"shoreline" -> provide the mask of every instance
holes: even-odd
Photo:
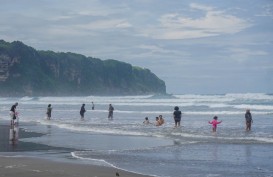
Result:
[[[0,156],[0,166],[1,176],[6,176],[13,177],[18,176],[19,173],[21,177],[37,177],[35,176],[46,177],[50,176],[53,177],[72,177],[79,176],[83,177],[87,176],[100,177],[122,176],[135,177],[150,177],[152,176],[138,174],[114,168],[102,166],[98,166],[92,165],[69,162],[58,162],[45,159],[26,157],[6,157]]]
[[[20,141],[20,138],[43,136],[44,134],[32,132],[27,132],[20,128],[20,136],[18,143],[14,145],[9,144],[9,132],[10,126],[5,122],[1,121],[0,128],[0,166],[1,176],[7,176],[14,177],[20,174],[21,177],[30,177],[34,176],[47,177],[49,176],[54,177],[84,176],[105,177],[109,177],[118,175],[122,176],[139,177],[152,177],[150,176],[136,173],[113,167],[100,166],[86,163],[87,162],[79,162],[78,159],[60,157],[56,154],[65,153],[70,153],[76,149],[65,148],[61,148],[34,143]],[[49,151],[55,151],[56,155],[53,157],[38,156],[34,154],[43,152],[47,153]],[[33,151],[33,156],[26,154]]]

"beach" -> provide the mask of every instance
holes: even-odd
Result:
[[[272,165],[273,161],[273,95],[263,94],[227,94],[223,95],[176,95],[170,98],[157,98],[153,96],[98,97],[94,96],[84,97],[33,97],[11,98],[0,98],[0,118],[1,144],[0,148],[1,168],[8,174],[12,167],[14,173],[22,170],[49,173],[48,169],[55,169],[56,174],[63,173],[59,169],[68,168],[78,168],[83,177],[87,173],[96,176],[104,175],[102,172],[115,176],[118,170],[119,175],[138,176],[144,175],[162,177],[200,177],[207,176],[230,177],[272,177],[273,171]],[[19,122],[20,131],[18,144],[12,146],[8,143],[9,121],[8,115],[10,107],[14,102],[18,102]],[[182,113],[181,127],[175,129],[172,115],[175,106],[179,106]],[[252,131],[245,131],[245,120],[244,116],[246,109],[250,109],[253,117]],[[217,127],[217,132],[212,132],[212,125],[208,123],[216,114],[221,122]],[[50,102],[53,108],[51,121],[45,118],[46,107]],[[115,107],[113,120],[107,120],[109,102]],[[165,124],[161,126],[154,126],[155,118],[161,114],[165,120]],[[82,103],[86,103],[86,111],[83,121],[79,113]],[[146,116],[152,124],[146,125],[142,124]],[[77,169],[68,174],[77,176]],[[52,164],[60,168],[48,168]],[[95,110],[92,110],[92,100],[95,105]],[[11,166],[18,162],[18,166]],[[84,169],[90,169],[90,173]],[[19,164],[24,164],[23,168]]]
[[[2,177],[6,176],[11,177],[21,176],[22,177],[38,177],[36,176],[45,177],[74,177],[78,176],[87,177],[109,177],[117,175],[127,177],[149,177],[146,175],[142,175],[121,170],[116,168],[110,167],[91,165],[80,163],[75,159],[66,160],[62,159],[55,158],[50,160],[50,158],[43,158],[36,156],[28,156],[23,152],[38,151],[54,151],[57,153],[63,153],[68,154],[70,149],[52,147],[40,144],[35,143],[21,142],[20,141],[15,145],[10,144],[8,139],[10,126],[2,124],[6,124],[9,122],[1,122],[0,129],[1,129],[0,140],[0,176]],[[21,138],[26,138],[37,137],[42,136],[42,134],[31,132],[26,132],[21,130],[20,133]]]
[[[117,172],[119,176],[141,177],[145,177],[145,175],[141,175],[128,172],[120,170],[114,168],[104,167],[93,166],[89,165],[60,162],[57,162],[41,159],[8,157],[0,157],[0,169],[1,173],[0,176],[6,176],[13,177],[17,176],[28,177],[34,176],[33,177],[39,176],[42,177],[46,177],[50,176],[53,177],[72,177],[79,176],[86,177],[105,177],[116,176]]]
[[[114,168],[88,165],[64,162],[57,162],[43,159],[22,157],[0,157],[0,172],[1,170],[0,176],[2,177],[6,176],[11,177],[18,177],[16,176],[25,177],[56,177],[107,177],[116,176],[116,172],[120,177],[145,177],[145,175],[141,175],[128,172]]]

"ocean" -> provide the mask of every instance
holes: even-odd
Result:
[[[79,162],[97,165],[110,166],[138,173],[164,177],[201,177],[205,176],[212,177],[218,176],[251,177],[273,177],[273,95],[261,93],[247,93],[245,94],[201,95],[175,95],[167,97],[159,97],[151,95],[141,96],[127,96],[101,97],[97,96],[77,97],[44,97],[0,98],[0,120],[9,120],[9,109],[15,102],[19,103],[18,107],[20,127],[26,131],[42,133],[42,136],[19,139],[23,142],[31,142],[56,147],[73,149],[64,158],[75,159]],[[175,128],[172,116],[175,106],[179,107],[182,112],[181,128]],[[244,116],[246,109],[250,109],[254,121],[250,132],[245,132],[245,120]],[[163,115],[166,124],[158,127],[153,124],[143,125],[144,118],[149,117],[150,122],[154,123],[157,115]],[[208,122],[212,120],[215,115],[223,122],[217,126],[217,133],[212,133],[211,126]],[[26,155],[38,155],[47,157],[57,156],[56,153],[45,151],[29,152]],[[112,104],[115,110],[113,120],[108,120],[108,104]],[[53,107],[51,120],[46,120],[46,108],[49,103]],[[81,120],[79,112],[83,102],[87,111],[84,120]],[[95,105],[95,110],[91,109],[92,101]]]

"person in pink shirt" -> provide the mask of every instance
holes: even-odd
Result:
[[[219,121],[217,121],[218,117],[216,116],[214,116],[213,120],[208,122],[210,124],[212,124],[212,131],[215,132],[216,132],[217,126],[218,123],[219,125],[222,121],[217,122]]]

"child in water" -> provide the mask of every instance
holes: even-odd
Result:
[[[156,117],[155,126],[160,126],[161,125],[159,119],[159,117]]]
[[[143,124],[147,125],[150,124],[151,124],[148,118],[149,117],[145,117],[145,121],[144,119]]]
[[[214,116],[213,120],[208,122],[210,124],[212,124],[212,131],[215,132],[216,132],[217,126],[218,123],[219,125],[222,121],[217,122],[219,121],[217,121],[218,117],[216,116]]]
[[[162,125],[166,122],[165,121],[163,117],[161,116],[163,115],[159,115],[159,124]]]

